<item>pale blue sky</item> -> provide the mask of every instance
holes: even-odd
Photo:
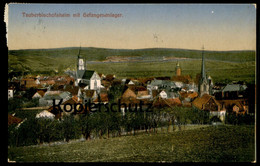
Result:
[[[204,43],[206,50],[254,50],[256,47],[256,10],[254,5],[250,4],[236,5],[238,4],[153,4],[101,4],[77,4],[73,5],[69,4],[9,4],[8,13],[8,49],[52,48],[77,46],[88,47],[123,48],[129,49],[158,47],[173,48],[200,49]],[[42,18],[23,17],[23,12],[30,13],[69,13],[71,18],[60,18],[40,17]],[[109,13],[122,14],[121,18],[83,18],[83,12],[88,13],[100,13],[104,14]],[[82,17],[78,18],[71,17],[75,13],[80,13]]]

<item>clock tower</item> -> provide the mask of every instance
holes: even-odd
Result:
[[[98,73],[92,70],[87,70],[86,66],[86,62],[85,58],[81,57],[80,55],[81,47],[80,47],[77,58],[77,66],[75,78],[75,86],[85,87],[82,89],[96,90],[98,94],[100,92],[101,84],[101,79],[98,74]]]
[[[86,61],[80,56],[80,52],[81,48],[80,48],[78,53],[77,64],[77,70],[86,70],[85,67],[86,66],[84,61]]]
[[[78,70],[85,70],[84,62],[83,58],[78,58]]]

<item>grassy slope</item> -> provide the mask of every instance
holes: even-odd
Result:
[[[201,50],[195,50],[175,49],[159,48],[137,49],[116,49],[94,48],[90,48],[86,47],[81,49],[81,55],[84,56],[88,60],[105,60],[106,57],[111,56],[140,56],[146,59],[152,59],[164,56],[178,57],[195,58],[201,58]],[[58,49],[52,49],[18,50],[10,50],[8,55],[13,55],[26,56],[30,55],[37,56],[51,57],[76,58],[78,52],[78,48],[60,48]],[[227,60],[240,62],[247,61],[255,61],[255,51],[205,51],[205,56],[210,59],[223,60]]]
[[[222,81],[226,79],[234,80],[238,80],[250,82],[254,82],[255,78],[255,51],[225,51],[227,52],[206,51],[205,55],[207,59],[206,64],[206,69],[208,70],[208,74],[212,76],[215,82]],[[57,70],[60,68],[67,69],[65,68],[75,69],[76,65],[76,59],[78,51],[78,48],[64,48],[60,49],[30,50],[13,50],[9,51],[9,69],[20,71],[26,67],[32,71],[40,71]],[[168,49],[156,48],[151,49],[123,50],[112,49],[94,48],[82,48],[81,55],[86,57],[86,61],[98,61],[103,60],[107,57],[112,56],[138,56],[143,58],[141,59],[150,59],[154,60],[163,58],[161,56],[196,58],[192,61],[179,61],[184,75],[189,74],[195,77],[197,73],[200,73],[201,59],[201,51],[197,50]],[[159,76],[173,76],[175,70],[176,62],[142,62],[138,63],[114,63],[92,64],[87,65],[87,69],[92,69],[105,74],[115,74],[119,77],[141,77],[148,76],[146,77]],[[209,61],[211,60],[219,60],[232,61],[228,62]],[[232,62],[242,62],[240,63],[230,63]]]
[[[175,70],[176,62],[141,62],[137,63],[129,63],[97,64],[87,64],[88,69],[96,70],[101,73],[108,74],[115,74],[118,78],[127,77],[144,77],[169,76],[171,77],[175,75]],[[254,82],[255,78],[255,62],[236,63],[232,63],[224,62],[220,63],[215,61],[206,61],[206,70],[207,74],[211,76],[215,82],[219,82],[223,81],[227,79],[235,81],[239,81]],[[191,61],[181,61],[179,62],[182,69],[182,75],[186,75],[188,74],[195,78],[196,74],[200,73],[201,69],[201,60],[195,60]]]
[[[147,134],[142,134],[134,136],[125,136],[114,138],[81,142],[51,146],[29,147],[24,147],[8,148],[8,155],[9,159],[17,161],[34,162],[115,162],[158,162],[162,161],[171,162],[218,162],[229,161],[250,162],[254,160],[255,149],[254,138],[254,126],[209,126],[211,127],[200,128],[192,130],[187,130],[168,133],[161,133],[149,135]]]

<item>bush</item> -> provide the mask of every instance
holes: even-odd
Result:
[[[229,112],[231,113],[227,113],[225,117],[225,123],[228,124],[240,125],[247,124],[245,125],[250,125],[255,123],[255,117],[254,115],[244,114],[245,115],[241,114],[237,114],[233,112]]]
[[[73,139],[80,138],[81,134],[80,126],[75,119],[74,115],[68,115],[64,116],[62,121],[60,122],[61,124],[62,130],[62,134],[65,139],[67,142],[71,139]]]
[[[12,113],[21,108],[22,108],[23,100],[22,98],[17,98],[15,97],[8,100],[8,113]]]
[[[11,146],[25,146],[30,145],[37,144],[37,134],[36,136],[37,127],[35,121],[36,120],[29,118],[31,119],[25,120],[18,128],[17,125],[12,125],[8,127],[8,145]]]

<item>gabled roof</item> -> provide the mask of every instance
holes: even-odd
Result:
[[[154,101],[153,106],[156,107],[163,107],[167,106],[165,107],[177,106],[181,106],[182,104],[179,98],[171,99],[164,99],[160,97],[159,97]]]
[[[70,92],[64,91],[66,92],[58,91],[47,91],[43,97],[45,100],[51,100],[53,99],[58,100],[63,99],[69,96],[70,96]]]
[[[122,96],[124,97],[130,95],[134,97],[137,97],[138,94],[140,95],[138,97],[142,96],[141,94],[145,95],[147,91],[147,95],[148,93],[147,89],[143,86],[140,86],[130,85],[124,92]]]
[[[18,124],[23,121],[23,120],[17,117],[11,116],[13,115],[8,114],[8,126],[14,124]]]
[[[239,91],[241,90],[240,84],[227,84],[225,88],[224,86],[224,89],[221,91],[226,92]]]
[[[191,98],[192,99],[198,97],[198,93],[196,92],[184,92],[180,91],[179,94],[182,96],[180,97],[187,98]]]
[[[52,100],[53,99],[58,100],[62,99],[59,94],[45,94],[43,98],[46,100]]]
[[[65,98],[71,95],[70,92],[65,91],[61,93],[60,96],[60,97],[64,99]]]
[[[73,105],[79,102],[77,100],[75,97],[72,97],[72,98],[62,103],[62,105],[69,104]]]
[[[179,76],[174,76],[170,79],[173,81],[178,81],[186,83],[189,83],[191,81],[191,77],[188,75],[183,75]]]
[[[87,70],[86,70],[82,77],[82,79],[87,79],[87,80],[91,79],[91,78],[93,75],[95,71]]]
[[[77,70],[77,78],[83,78],[84,72],[85,74],[85,70]]]
[[[150,82],[156,78],[152,77],[146,78],[141,77],[143,78],[137,78],[138,81],[144,85],[148,84],[146,83],[149,82]]]
[[[81,93],[86,97],[92,98],[94,96],[95,92],[95,90],[91,90],[87,89],[89,90],[81,90]]]
[[[161,80],[152,80],[150,84],[151,85],[156,86],[157,85],[161,85],[163,81]]]
[[[106,94],[100,94],[100,101],[103,102],[108,102],[108,95]],[[92,102],[99,102],[99,98],[97,98]]]
[[[37,91],[37,92],[42,98],[44,96],[45,92],[42,90]]]
[[[64,91],[68,91],[69,92],[73,95],[77,95],[78,93],[79,87],[78,86],[66,85],[64,89]]]
[[[129,88],[127,89],[126,89],[124,93],[123,93],[121,97],[122,99],[127,98],[136,98],[137,96],[138,95],[134,92],[135,91]]]
[[[237,105],[241,111],[242,110],[244,109],[243,105],[244,106],[243,102],[245,101],[239,100],[220,100],[220,103],[223,103],[226,108],[229,108],[235,106],[233,105]]]
[[[98,73],[98,74],[101,79],[102,75],[104,77],[106,76],[102,73]]]
[[[136,93],[139,91],[146,91],[147,89],[143,86],[128,86],[129,90],[130,89]]]
[[[205,94],[201,97],[199,97],[195,99],[192,103],[194,106],[200,109],[203,109],[203,106],[207,103],[209,103],[207,102],[211,99],[213,99],[215,103],[219,106],[221,106],[220,104],[214,97],[207,94]]]
[[[150,84],[150,85],[155,86],[164,86],[162,85],[171,86],[176,86],[176,85],[173,81],[169,80],[152,80]]]

